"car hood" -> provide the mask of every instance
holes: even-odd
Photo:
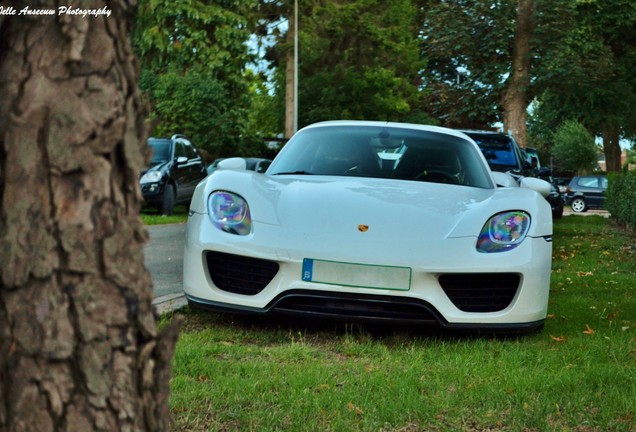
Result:
[[[201,213],[207,213],[207,196],[215,190],[230,191],[243,197],[248,203],[254,223],[277,225],[287,234],[303,241],[311,241],[313,236],[319,236],[321,242],[328,238],[336,242],[362,233],[378,242],[411,241],[418,243],[439,241],[446,238],[477,237],[483,226],[492,215],[506,210],[525,210],[536,222],[531,225],[530,236],[543,236],[552,234],[550,208],[539,194],[531,190],[517,187],[511,188],[485,189],[436,183],[349,177],[305,176],[268,176],[251,171],[219,171],[198,186],[191,210]],[[405,236],[411,230],[414,236]]]
[[[163,170],[167,167],[169,163],[168,161],[153,163],[152,163],[144,169],[141,173],[141,175],[145,174],[145,173],[154,171],[159,172]]]

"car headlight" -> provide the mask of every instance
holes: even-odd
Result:
[[[486,223],[482,229],[477,242],[477,251],[487,253],[502,252],[514,249],[524,240],[528,232],[530,225],[530,217],[527,213],[520,211],[507,211],[492,216]]]
[[[140,184],[142,184],[155,183],[160,181],[162,177],[161,173],[157,171],[150,171],[148,172],[147,172],[142,176],[140,180]]]
[[[208,203],[208,210],[212,223],[219,229],[226,232],[239,235],[248,235],[251,231],[251,217],[249,207],[246,201],[240,196],[230,192],[222,191],[215,191],[209,196]]]

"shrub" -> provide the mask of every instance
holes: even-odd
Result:
[[[593,170],[597,162],[597,149],[593,137],[582,124],[575,121],[567,121],[559,127],[554,136],[554,144],[552,152],[562,168],[567,171],[575,171],[581,173]]]
[[[609,174],[609,179],[608,188],[606,192],[606,206],[609,212],[621,223],[625,224],[633,231],[636,227],[636,171],[625,171],[621,173],[613,173]]]

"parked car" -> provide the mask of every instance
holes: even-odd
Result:
[[[603,175],[591,175],[587,176],[577,176],[573,177],[566,189],[565,200],[566,204],[571,206],[573,212],[584,212],[591,208],[603,208],[605,203],[605,195],[608,184],[607,176]]]
[[[510,173],[518,179],[529,176],[541,178],[553,184],[549,167],[541,167],[538,155],[535,149],[529,148],[522,150],[511,135],[490,131],[460,130],[475,141],[484,155],[490,167],[494,171]],[[553,185],[550,193],[546,198],[551,206],[553,218],[558,219],[563,216],[564,200],[562,194],[556,185]]]
[[[557,186],[562,194],[565,194],[567,187],[571,180],[571,178],[569,177],[554,177],[554,182]]]
[[[246,162],[246,169],[262,173],[268,168],[272,161],[270,159],[260,158],[253,158],[243,158]],[[218,163],[228,158],[218,158],[206,167],[207,174],[210,175],[217,169]]]
[[[196,185],[207,176],[201,156],[193,144],[184,135],[174,135],[170,138],[149,138],[147,142],[152,151],[152,158],[147,169],[141,173],[140,182],[143,197],[147,205],[156,207],[159,212],[164,215],[172,215],[175,204],[186,203],[191,201]]]
[[[190,306],[220,311],[259,314],[291,314],[326,318],[436,324],[444,328],[498,331],[531,331],[542,327],[546,316],[550,282],[552,243],[552,217],[545,197],[549,192],[549,183],[536,178],[515,179],[505,173],[491,171],[476,144],[462,133],[439,127],[397,123],[362,121],[335,121],[315,124],[298,131],[273,161],[265,174],[245,170],[245,161],[237,157],[220,162],[215,173],[198,185],[190,207],[185,245],[183,289]]]

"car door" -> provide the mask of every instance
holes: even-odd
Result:
[[[192,144],[188,141],[184,141],[185,149],[188,160],[187,164],[189,169],[188,174],[188,189],[189,191],[188,198],[189,200],[192,196],[196,187],[201,180],[207,176],[203,162],[201,157]]]
[[[598,185],[599,189],[598,194],[598,202],[597,206],[600,207],[604,207],[605,201],[605,196],[608,184],[608,180],[606,176],[599,176],[598,179]]]
[[[191,182],[191,178],[190,169],[187,162],[187,157],[185,145],[183,141],[178,138],[175,142],[175,153],[172,172],[172,178],[176,185],[177,201],[183,201],[189,199],[192,193],[190,184]]]
[[[586,176],[584,177],[580,177],[578,181],[579,190],[583,195],[585,199],[588,206],[593,207],[598,207],[602,206],[603,197],[604,193],[600,188],[600,178],[597,176]]]

